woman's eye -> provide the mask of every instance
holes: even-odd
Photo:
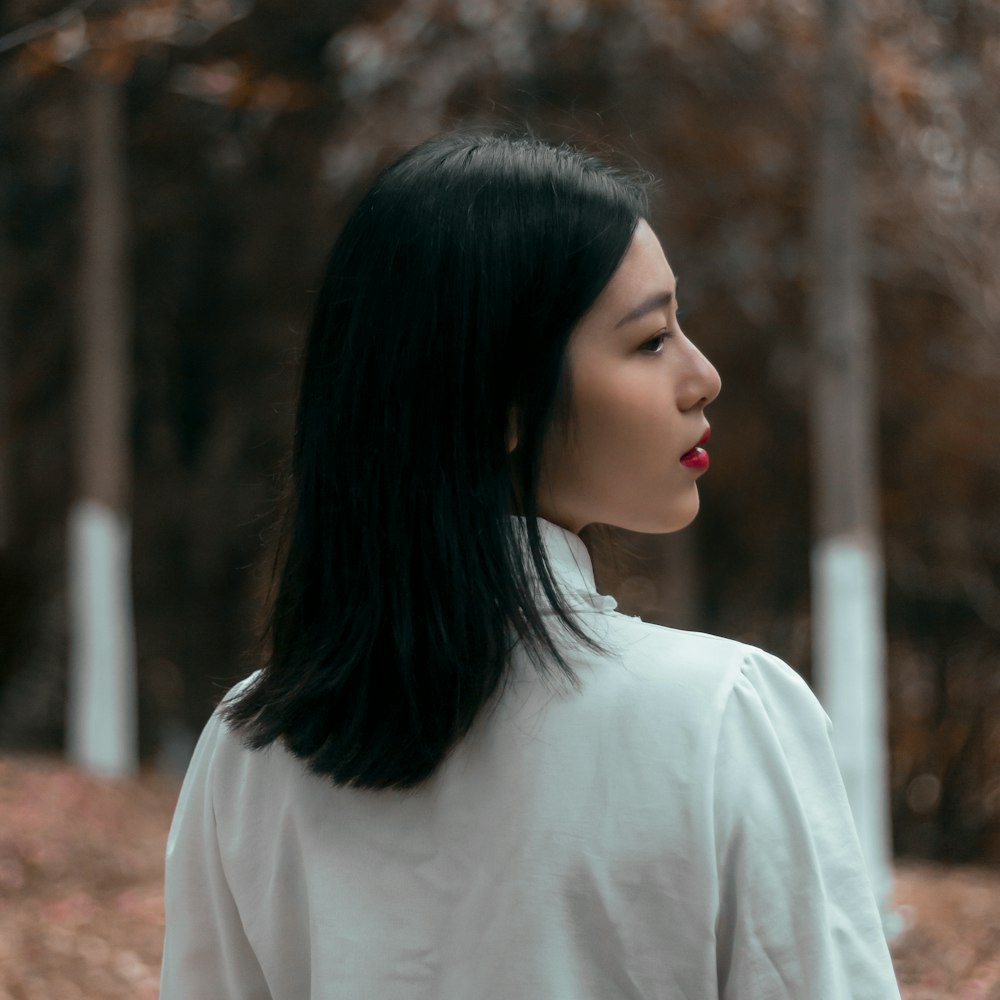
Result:
[[[656,354],[661,353],[663,344],[667,337],[667,332],[661,332],[644,344],[642,349],[646,352]]]

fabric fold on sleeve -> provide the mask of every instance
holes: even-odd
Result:
[[[202,732],[185,777],[168,837],[164,886],[165,926],[163,962],[161,972],[160,1000],[272,1000],[271,993],[249,941],[224,871],[218,843],[213,795],[213,763],[220,739],[224,738],[224,725],[216,711]]]
[[[713,809],[720,895],[717,928],[717,968],[720,998],[764,1000],[899,1000],[899,991],[843,783],[830,739],[831,722],[809,687],[787,664],[759,650],[746,655],[722,715],[714,773]]]

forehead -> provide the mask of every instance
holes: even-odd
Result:
[[[593,323],[614,326],[638,306],[655,296],[676,292],[676,278],[667,260],[657,237],[645,220],[640,220],[626,254],[612,278],[581,323],[581,327]]]

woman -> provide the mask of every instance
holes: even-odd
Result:
[[[780,659],[735,641],[659,627],[616,612],[615,598],[599,593],[580,529],[596,523],[656,534],[684,528],[698,510],[697,480],[708,466],[706,408],[720,391],[719,375],[677,324],[677,280],[653,233],[643,186],[588,155],[523,137],[451,134],[416,147],[383,173],[352,214],[333,249],[306,350],[294,448],[294,488],[266,667],[233,690],[205,728],[184,783],[168,843],[162,1000],[355,1000],[611,1000],[617,998],[881,1000],[899,995],[829,738],[829,721],[804,682]]]

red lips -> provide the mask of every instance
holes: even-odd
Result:
[[[711,433],[711,428],[707,427],[704,433],[701,438],[697,443],[698,446],[702,446],[706,444],[710,441]]]
[[[709,456],[702,446],[708,443],[710,439],[710,428],[706,428],[704,433],[696,445],[681,456],[680,461],[685,467],[703,471],[709,467]]]

